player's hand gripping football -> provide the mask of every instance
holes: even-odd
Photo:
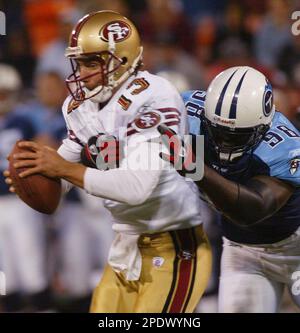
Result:
[[[6,169],[3,173],[3,176],[4,174],[6,184],[9,185],[9,190],[11,193],[15,193],[15,187],[13,186],[13,182],[11,178],[10,177],[10,172],[7,170]]]
[[[162,140],[164,145],[168,148],[170,154],[168,154],[161,152],[160,157],[164,160],[172,164],[177,171],[180,175],[185,176],[189,173],[192,173],[194,168],[195,156],[192,147],[192,143],[184,143],[180,136],[175,133],[172,129],[163,124],[158,126],[158,130],[162,136]]]
[[[36,174],[42,174],[51,178],[61,178],[68,163],[68,162],[61,157],[55,150],[47,146],[40,145],[34,142],[28,141],[23,141],[18,143],[18,148],[25,148],[31,150],[15,154],[9,157],[14,158],[14,168],[26,168],[26,170],[22,171],[19,175],[20,178],[24,178],[31,175]],[[12,179],[10,178],[10,174],[8,170],[3,173],[6,179],[6,183],[10,186],[9,190],[12,192],[15,192]]]

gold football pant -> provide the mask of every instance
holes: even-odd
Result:
[[[94,291],[90,311],[96,313],[176,313],[193,312],[199,301],[207,285],[211,270],[211,250],[206,236],[201,225],[197,227],[175,231],[152,234],[144,234],[140,236],[138,244],[142,257],[142,267],[140,279],[137,281],[127,281],[122,273],[115,273],[109,265],[106,266],[103,276],[99,284]]]

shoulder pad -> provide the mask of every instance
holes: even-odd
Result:
[[[200,118],[201,113],[204,111],[204,104],[206,93],[205,91],[196,90],[194,91],[188,91],[182,94],[182,97],[184,101],[187,112],[189,116],[196,117]]]
[[[84,101],[76,101],[71,97],[69,101],[68,100],[67,109],[67,114],[69,114],[79,107],[83,102]]]
[[[204,112],[204,104],[206,93],[206,91],[196,90],[192,91],[188,91],[181,94],[182,97],[184,101],[187,112],[189,125],[189,131],[190,133],[195,135],[199,135],[201,130],[201,120],[200,115],[201,117],[202,112]]]
[[[276,112],[270,129],[265,136],[265,137],[253,154],[256,155],[270,167],[270,175],[288,182],[296,186],[300,186],[300,170],[299,166],[300,158],[300,132],[291,124],[289,120],[280,113]]]

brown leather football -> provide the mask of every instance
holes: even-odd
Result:
[[[60,201],[61,193],[61,183],[60,179],[53,179],[39,174],[35,174],[24,178],[20,178],[19,174],[27,168],[19,168],[17,169],[12,165],[16,162],[13,158],[13,154],[22,152],[31,151],[27,148],[18,148],[18,141],[13,148],[9,156],[9,166],[10,178],[12,179],[16,192],[21,199],[23,201],[32,208],[39,212],[46,214],[52,214],[56,209]]]

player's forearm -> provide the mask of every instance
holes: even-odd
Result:
[[[65,161],[61,174],[61,178],[62,178],[76,186],[83,188],[84,188],[84,175],[86,171],[87,168],[81,164],[77,163],[73,163],[71,162]]]
[[[84,176],[84,189],[89,193],[93,195],[108,199],[125,203],[131,205],[138,205],[146,201],[159,181],[160,171],[158,170],[154,171],[148,170],[130,170],[114,169],[106,171],[101,171],[96,169],[88,168],[87,169]]]
[[[206,166],[205,167],[205,174],[202,180],[196,183],[202,191],[204,191],[219,211],[221,211],[229,220],[242,226],[248,226],[262,221],[274,213],[278,209],[277,204],[273,197],[272,193],[267,193],[268,187],[264,187],[258,182],[256,182],[254,188],[247,186],[241,185],[235,182],[228,180],[220,175],[212,169]]]
[[[82,147],[74,142],[68,139],[65,139],[59,148],[58,147],[57,153],[64,158],[64,160],[71,162],[76,163],[80,161],[80,154]],[[61,186],[62,184],[62,194],[64,194],[68,193],[75,184],[74,184],[70,182],[66,180],[68,179],[62,179]],[[83,186],[80,178],[80,184],[76,185],[82,188]],[[67,168],[67,172],[71,170],[72,169],[68,170]]]

